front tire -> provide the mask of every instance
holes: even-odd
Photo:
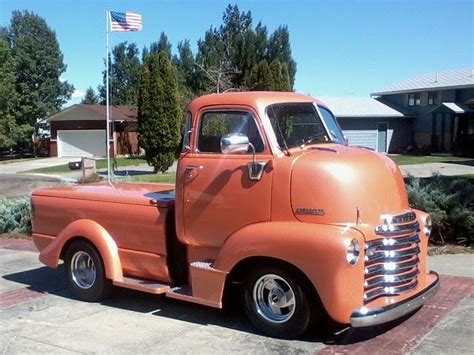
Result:
[[[243,301],[246,314],[253,325],[267,335],[274,337],[288,339],[296,338],[302,335],[309,326],[311,318],[311,307],[301,282],[292,270],[268,266],[254,271],[248,276],[244,285]]]
[[[109,296],[113,287],[111,281],[106,278],[103,264],[101,256],[94,246],[87,242],[82,240],[78,240],[73,242],[67,249],[65,255],[65,259],[66,278],[69,290],[78,299],[89,302],[94,302],[100,300]]]

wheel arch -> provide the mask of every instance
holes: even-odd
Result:
[[[241,260],[236,264],[234,266],[229,273],[227,278],[224,290],[224,294],[228,293],[232,284],[240,285],[244,282],[246,277],[251,269],[257,266],[273,266],[285,269],[291,269],[294,273],[304,290],[310,293],[308,299],[312,302],[313,306],[321,306],[324,310],[319,295],[314,285],[303,271],[295,265],[285,260],[266,256],[252,256]]]
[[[115,279],[123,276],[121,264],[116,243],[104,227],[92,220],[86,219],[79,219],[67,225],[45,249],[41,251],[39,258],[43,263],[52,268],[56,268],[60,259],[64,257],[64,254],[68,247],[76,240],[83,240],[91,244],[98,252],[103,262],[107,279]]]
[[[351,311],[362,305],[363,299],[363,283],[364,269],[363,262],[359,261],[356,265],[349,265],[346,260],[347,247],[352,239],[356,239],[363,245],[363,234],[350,227],[297,222],[265,222],[247,226],[236,232],[227,239],[214,262],[214,268],[227,273],[233,272],[238,275],[248,262],[255,260],[277,260],[293,267],[304,276],[303,280],[312,284],[310,290],[314,292],[316,302],[320,301],[331,318],[341,323],[349,323]]]

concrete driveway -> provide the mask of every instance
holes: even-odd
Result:
[[[250,326],[237,305],[226,311],[222,311],[197,305],[128,290],[117,290],[114,297],[102,303],[87,303],[73,300],[65,286],[63,269],[51,270],[38,263],[36,250],[30,241],[5,239],[0,239],[0,352],[5,354],[26,353],[101,353],[217,354],[239,353],[252,354],[321,354],[349,353],[365,354],[388,353],[393,354],[472,353],[474,334],[473,316],[474,304],[473,269],[457,268],[462,264],[473,265],[473,256],[443,256],[443,265],[451,264],[446,273],[453,271],[464,276],[443,275],[440,290],[426,305],[414,314],[387,325],[364,329],[347,329],[337,334],[327,331],[313,331],[303,339],[290,341],[270,338],[257,334]],[[431,257],[429,261],[433,268],[437,267],[439,257]]]
[[[66,164],[71,161],[76,161],[81,158],[64,157],[66,158],[51,157],[46,158],[42,158],[23,160],[19,160],[14,162],[4,163],[0,164],[0,174],[14,174],[24,172],[29,170],[42,168],[49,167]]]
[[[55,186],[64,184],[60,179],[52,177],[44,176],[27,175],[15,174],[0,174],[0,198],[13,198],[23,196],[29,196],[34,189]]]

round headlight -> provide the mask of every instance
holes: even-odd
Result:
[[[425,220],[425,225],[423,229],[423,233],[424,233],[426,237],[429,237],[431,233],[432,229],[432,220],[430,216],[428,215]]]
[[[349,264],[352,265],[356,264],[359,258],[360,253],[360,249],[359,244],[354,238],[350,243],[347,248],[346,259]]]

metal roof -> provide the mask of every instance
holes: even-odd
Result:
[[[474,110],[474,109],[467,105],[451,102],[444,102],[430,112],[435,113],[441,113],[446,112],[445,108],[452,112],[458,114],[462,114],[468,112],[473,112]]]
[[[404,114],[372,98],[332,97],[320,97],[321,101],[328,105],[330,109],[336,117],[405,117]]]
[[[407,80],[389,86],[378,92],[371,93],[371,96],[379,96],[389,94],[395,94],[400,93],[421,91],[433,89],[456,88],[463,88],[474,87],[474,68],[466,68],[464,69],[459,69],[446,71],[435,73],[423,74],[415,76]]]
[[[465,110],[455,103],[451,102],[443,102],[442,105],[443,105],[449,109],[456,113],[464,113],[465,111]]]

